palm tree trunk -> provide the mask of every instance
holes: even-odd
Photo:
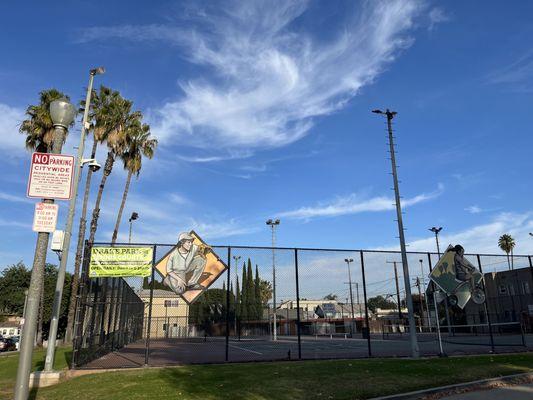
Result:
[[[82,258],[86,228],[86,222],[87,206],[90,192],[91,180],[93,171],[89,168],[87,173],[84,197],[80,219],[76,254],[75,259],[74,271],[71,283],[71,290],[68,313],[65,340],[68,343],[72,342],[75,314],[76,302],[79,283],[79,275]],[[91,158],[95,158],[98,143],[95,138],[91,153]]]
[[[122,200],[117,217],[116,223],[112,237],[112,243],[113,245],[116,241],[123,211],[125,206],[126,200],[129,190],[132,175],[132,171],[129,171],[123,195]]]
[[[513,251],[513,247],[511,250],[511,269],[514,270],[514,260]]]
[[[93,211],[92,216],[88,241],[90,246],[93,244],[97,228],[98,220],[99,216],[100,208],[99,208],[103,192],[107,178],[110,174],[112,170],[114,162],[114,158],[113,153],[109,150],[107,157],[103,173]]]
[[[509,256],[509,252],[506,253],[507,257],[508,265],[509,270],[511,270],[511,265]]]

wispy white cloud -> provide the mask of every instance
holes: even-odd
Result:
[[[32,204],[36,202],[35,201],[25,197],[22,195],[19,196],[11,194],[4,192],[0,192],[0,200],[2,200],[10,202],[15,202]]]
[[[178,98],[150,111],[153,130],[163,143],[176,143],[194,148],[249,149],[271,148],[287,145],[307,135],[316,117],[327,115],[341,109],[362,87],[371,83],[413,40],[408,36],[417,16],[426,9],[424,2],[416,0],[368,1],[343,16],[338,30],[329,41],[318,40],[310,29],[306,30],[294,22],[307,11],[308,1],[278,2],[275,7],[265,1],[225,2],[223,8],[211,7],[194,14],[190,13],[176,26],[166,25],[95,27],[84,30],[78,41],[85,42],[113,37],[139,41],[163,40],[184,49],[188,60],[204,67],[212,73],[201,78],[179,83],[181,92]],[[198,162],[218,161],[217,156],[193,159]]]
[[[2,148],[2,153],[10,157],[17,157],[25,154],[24,135],[19,134],[19,126],[24,118],[24,110],[4,104],[0,103],[0,145]]]
[[[430,11],[428,15],[429,19],[429,23],[428,30],[432,31],[435,27],[436,25],[441,23],[450,21],[451,18],[449,14],[443,9],[439,7],[435,7],[430,10]]]
[[[533,91],[533,51],[529,51],[522,55],[512,62],[504,66],[489,73],[485,78],[486,83],[491,84],[503,85],[514,91],[523,92],[529,92]]]
[[[450,232],[442,231],[439,237],[442,247],[452,244],[460,244],[464,246],[467,252],[484,253],[501,253],[497,243],[500,235],[507,233],[511,234],[516,240],[515,254],[533,254],[533,239],[527,234],[533,230],[533,212],[519,213],[511,213],[505,212],[497,215],[491,220],[486,223],[470,227],[464,230],[455,232]],[[435,239],[433,235],[426,238],[410,241],[408,250],[412,251],[427,251],[435,248]]]
[[[382,196],[366,199],[357,194],[351,194],[347,196],[340,197],[330,202],[323,203],[312,207],[303,207],[296,210],[282,212],[277,214],[279,217],[308,220],[319,217],[331,217],[368,212],[373,212],[386,211],[395,209],[394,198],[390,197]],[[439,184],[438,189],[430,193],[425,193],[409,198],[402,200],[402,207],[409,207],[419,203],[433,199],[441,195],[444,190],[444,186]]]
[[[465,210],[466,211],[472,214],[477,214],[482,212],[483,211],[480,207],[476,205],[471,205],[473,206],[466,207]]]

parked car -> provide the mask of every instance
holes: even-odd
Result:
[[[10,351],[17,350],[17,347],[15,341],[10,338],[4,338],[0,339],[0,352]]]
[[[20,348],[20,336],[12,336],[11,338],[15,343],[17,352]]]

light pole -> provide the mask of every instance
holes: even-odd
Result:
[[[94,159],[83,159],[85,138],[88,124],[87,120],[90,106],[90,102],[94,75],[98,73],[103,73],[104,69],[101,67],[90,71],[90,75],[82,124],[80,140],[78,147],[77,162],[77,168],[75,168],[72,193],[70,201],[66,227],[64,232],[63,247],[63,251],[60,260],[60,264],[56,284],[49,334],[48,339],[48,344],[44,370],[48,372],[52,371],[53,367],[56,340],[61,303],[62,296],[71,236],[79,183],[83,166],[86,163],[90,164],[93,172],[101,168]]]
[[[25,322],[23,330],[22,340],[20,346],[20,354],[15,389],[15,400],[27,400],[29,389],[29,379],[31,370],[33,349],[37,324],[41,286],[44,278],[44,270],[49,238],[49,233],[45,232],[38,232],[32,271],[28,293]],[[54,127],[54,135],[51,149],[51,153],[60,154],[62,149],[68,126],[72,125],[76,112],[75,107],[66,99],[59,99],[50,102],[50,114]],[[54,201],[50,199],[45,199],[44,202],[50,204]]]
[[[276,303],[276,280],[275,257],[275,229],[280,223],[280,219],[273,220],[269,218],[266,222],[267,225],[271,227],[272,237],[272,260],[273,282],[273,340],[277,342],[277,326]]]
[[[241,258],[241,256],[232,256],[235,261],[234,266],[235,264],[235,293],[237,293],[238,287],[237,289],[238,281],[238,263]],[[237,299],[235,295],[235,308],[234,323],[235,335],[237,335]]]
[[[129,242],[127,243],[131,244],[132,234],[132,227],[133,221],[137,220],[139,217],[138,213],[133,211],[129,219]]]
[[[431,327],[431,320],[429,311],[429,307],[427,297],[426,290],[424,273],[423,266],[423,260],[421,259],[419,259],[421,269],[422,285],[424,288],[424,297],[426,305],[427,317],[428,326]]]
[[[444,228],[440,227],[433,227],[429,229],[429,230],[435,234],[435,236],[438,256],[439,260],[441,256],[439,242],[438,236],[441,231]],[[447,300],[444,300],[444,304],[445,312],[447,327],[448,332],[451,333],[451,327],[448,307]],[[438,311],[436,308],[436,317],[438,320]]]
[[[395,200],[397,216],[397,220],[400,242],[404,280],[405,292],[407,302],[409,326],[412,358],[419,358],[419,348],[416,335],[416,328],[413,311],[413,303],[411,293],[409,271],[407,258],[401,206],[395,155],[394,142],[392,127],[392,120],[397,113],[388,109],[385,111],[377,110],[373,110],[374,113],[384,115],[386,116],[387,120],[388,135],[393,179],[395,194]]]
[[[442,227],[436,228],[438,227],[433,227],[429,229],[429,230],[435,234],[435,236],[437,248],[438,256],[440,260],[440,249],[438,236],[440,232],[443,228]]]
[[[349,284],[349,288],[351,307],[351,315],[352,319],[351,324],[351,333],[353,333],[354,329],[354,317],[355,319],[354,311],[353,294],[352,287],[351,272],[350,265],[354,260],[351,258],[346,258],[344,261],[346,262],[348,271]]]

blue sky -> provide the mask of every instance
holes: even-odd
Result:
[[[3,3],[0,7],[2,61],[0,65],[0,138],[3,166],[0,183],[1,268],[21,260],[31,265],[36,234],[31,231],[34,201],[25,197],[30,156],[17,129],[26,106],[37,101],[39,91],[56,86],[77,101],[83,98],[90,67],[104,65],[108,72],[95,81],[118,90],[143,112],[160,144],[155,159],[145,162],[139,179],[133,182],[119,238],[127,240],[127,216],[134,210],[141,215],[134,228],[134,240],[173,243],[180,231],[194,229],[212,244],[270,245],[270,234],[264,220],[279,216],[278,245],[285,246],[352,248],[398,248],[384,120],[370,110],[389,107],[399,112],[395,122],[401,190],[405,207],[406,236],[412,250],[435,250],[429,226],[443,226],[442,242],[463,244],[469,252],[499,252],[496,239],[505,232],[516,237],[516,253],[533,254],[533,219],[531,173],[531,125],[529,119],[533,102],[532,2],[472,2],[398,1],[206,2],[110,2],[92,1]],[[98,240],[109,241],[126,176],[117,162],[104,194]],[[72,154],[79,138],[79,123],[71,132],[63,152]],[[59,228],[63,227],[68,204],[61,201]],[[99,159],[103,163],[106,151],[100,150]]]

